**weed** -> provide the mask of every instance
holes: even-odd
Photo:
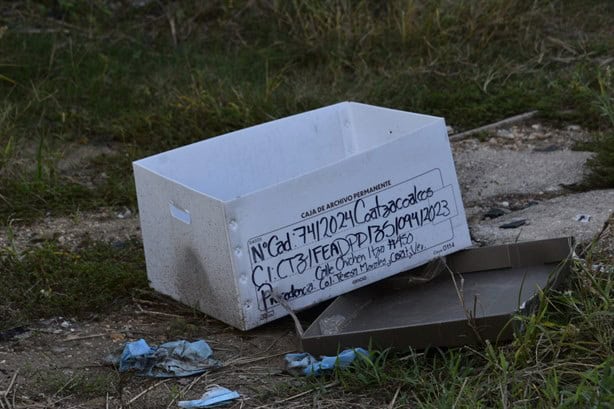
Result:
[[[38,372],[33,375],[33,387],[42,393],[57,398],[73,395],[77,395],[82,398],[86,398],[103,396],[107,393],[113,393],[119,381],[119,375],[113,372],[81,371],[75,374],[66,373],[58,370]]]
[[[169,324],[166,331],[166,335],[170,338],[177,338],[194,339],[200,334],[199,330],[199,326],[182,317],[173,319]]]
[[[56,215],[67,214],[99,208],[120,206],[134,208],[136,204],[134,181],[126,169],[130,169],[131,157],[124,155],[101,155],[91,159],[89,163],[79,168],[78,175],[60,174],[53,163],[48,160],[49,155],[38,155],[35,170],[0,179],[0,203],[0,225],[9,223],[10,220],[26,221],[52,214]]]
[[[0,81],[4,81],[8,82],[12,84],[15,84],[15,82],[11,79],[5,76],[0,73]],[[0,41],[7,30],[7,27],[5,26],[0,26]]]
[[[169,394],[169,399],[171,402],[183,400],[184,398],[184,394],[181,387],[178,385],[172,385],[169,387],[168,396]]]
[[[473,137],[479,141],[482,142],[488,141],[492,136],[492,134],[488,132],[480,132],[476,134]]]
[[[1,123],[4,135],[0,149],[15,151],[15,146],[35,145],[31,158],[18,158],[37,165],[33,171],[24,166],[14,166],[15,155],[3,155],[3,166],[12,170],[0,178],[0,190],[9,208],[0,212],[4,222],[9,215],[29,221],[47,211],[63,214],[107,204],[134,205],[130,160],[271,119],[348,99],[443,116],[460,130],[538,107],[549,119],[572,119],[592,128],[604,128],[606,118],[601,116],[592,91],[599,88],[599,66],[613,46],[608,31],[612,8],[604,1],[582,9],[573,2],[448,2],[444,1],[410,2],[398,0],[379,5],[364,0],[353,2],[342,0],[332,2],[311,1],[303,2],[186,2],[170,5],[152,2],[142,7],[127,6],[111,9],[97,3],[59,2],[52,5],[27,2],[5,10],[13,23],[0,42],[0,65],[11,82],[0,81],[0,94],[5,95],[3,104],[14,113]],[[74,174],[61,176],[54,159],[65,142],[84,140],[97,143],[120,143],[118,149],[129,154],[117,163],[100,158],[86,166],[108,174],[107,166],[118,170],[101,186]],[[48,30],[34,35],[27,31],[32,25]]]
[[[0,328],[28,321],[34,318],[58,315],[79,316],[103,312],[118,305],[130,296],[133,289],[146,287],[147,283],[144,270],[144,256],[139,242],[129,242],[128,246],[119,249],[105,243],[97,243],[73,253],[53,243],[46,243],[40,248],[34,248],[23,254],[17,254],[5,248],[0,255],[0,269],[3,273],[3,280],[11,285],[0,288],[0,307],[1,315]]]
[[[591,148],[595,151],[595,156],[588,161],[587,165],[590,171],[585,181],[585,185],[598,188],[610,188],[614,187],[614,131],[611,130],[614,128],[614,86],[611,69],[608,67],[598,74],[599,91],[594,94],[595,104],[603,116],[610,123],[610,130],[603,132],[594,134]]]
[[[13,109],[10,104],[5,104],[0,107],[0,176],[5,166],[9,162],[13,155],[15,148],[15,138],[11,131],[12,131],[13,122],[12,119]]]
[[[567,285],[569,291],[541,293],[538,308],[528,316],[518,315],[513,319],[522,322],[522,329],[511,344],[496,345],[488,342],[481,346],[446,349],[432,349],[419,353],[410,350],[407,354],[374,353],[370,361],[358,360],[349,369],[336,371],[335,376],[346,391],[355,392],[369,390],[381,395],[383,401],[390,402],[398,388],[397,402],[411,402],[415,407],[434,408],[467,407],[564,407],[609,407],[612,403],[611,392],[613,385],[612,365],[614,330],[614,282],[608,270],[597,266],[612,260],[609,255],[605,260],[597,251],[589,251],[585,262],[577,262]]]

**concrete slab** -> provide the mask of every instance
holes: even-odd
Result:
[[[479,220],[477,207],[472,210],[474,216],[469,225],[474,239],[487,244],[512,243],[518,241],[536,240],[566,236],[574,236],[578,242],[588,242],[599,232],[614,210],[614,189],[600,190],[571,194],[546,200],[522,210],[512,212],[491,220]],[[505,229],[500,228],[501,225],[523,219],[527,221],[525,225],[517,228]],[[589,222],[576,221],[576,216],[581,214],[590,215]]]
[[[555,194],[564,192],[560,184],[571,184],[581,182],[584,172],[584,163],[592,154],[588,152],[561,150],[548,152],[532,151],[520,151],[508,149],[496,149],[480,144],[471,144],[454,148],[454,159],[465,206],[483,205],[497,198],[514,195],[525,195]]]

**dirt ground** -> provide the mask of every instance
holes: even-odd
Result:
[[[279,388],[288,389],[295,379],[283,372],[283,354],[299,350],[291,319],[285,319],[245,333],[229,327],[213,319],[208,319],[199,314],[193,314],[169,300],[154,301],[135,299],[132,304],[113,314],[81,322],[58,317],[34,323],[21,333],[0,344],[0,387],[5,390],[16,376],[7,400],[16,408],[112,408],[128,407],[141,408],[159,408],[176,407],[177,398],[196,399],[203,393],[207,386],[217,384],[239,392],[242,397],[233,407],[251,407],[277,405],[285,406],[292,401],[300,401],[303,395],[290,399],[276,399],[280,392]],[[214,350],[214,357],[222,362],[223,367],[201,376],[160,380],[119,374],[105,359],[109,354],[120,352],[125,342],[145,338],[151,346],[177,339],[205,339]],[[310,406],[313,401],[312,396],[307,399]]]
[[[342,401],[344,407],[388,407],[386,402],[376,401],[372,395],[344,392],[333,382],[324,380],[321,388],[328,389],[325,394],[318,388],[305,389],[305,382],[284,372],[283,355],[300,350],[292,319],[285,318],[248,332],[241,332],[218,321],[193,312],[173,301],[161,296],[152,296],[148,292],[117,312],[103,316],[94,316],[90,320],[78,321],[57,317],[33,323],[8,340],[0,340],[0,389],[9,390],[7,408],[174,408],[179,399],[197,399],[210,385],[220,385],[239,392],[242,398],[227,407],[234,408],[295,407],[338,407]],[[205,339],[214,350],[214,357],[222,362],[223,367],[200,376],[160,380],[121,374],[106,362],[106,356],[121,351],[125,342],[145,338],[151,346],[177,339]],[[603,231],[600,248],[614,258],[614,225]],[[321,311],[321,308],[301,314],[306,324]]]
[[[241,407],[249,401],[249,408],[264,402],[272,403],[266,396],[275,393],[275,383],[293,381],[291,376],[282,374],[284,354],[298,350],[299,346],[292,321],[287,319],[244,333],[215,320],[194,313],[172,300],[147,294],[109,316],[97,316],[87,321],[76,322],[67,318],[57,317],[34,323],[4,342],[0,341],[0,389],[6,389],[16,375],[7,400],[16,408],[117,408],[121,407],[150,408],[176,407],[177,398],[197,399],[208,385],[217,384],[238,391],[243,397],[237,405]],[[205,339],[214,351],[214,357],[222,362],[223,368],[199,377],[168,380],[164,381],[121,375],[112,366],[105,363],[106,356],[121,351],[125,342],[143,338],[152,346],[176,339]],[[118,242],[140,236],[138,216],[129,210],[102,209],[98,212],[84,213],[71,217],[47,218],[35,224],[14,229],[10,245],[21,251],[51,239],[73,250],[88,240]],[[0,247],[9,245],[9,234],[1,234]],[[85,395],[78,393],[84,389]]]
[[[300,392],[306,383],[283,372],[285,354],[301,350],[292,319],[286,318],[248,332],[242,332],[191,310],[168,298],[147,292],[115,313],[80,321],[56,317],[34,323],[0,339],[0,389],[10,390],[7,399],[10,408],[172,408],[180,399],[197,399],[209,385],[220,385],[239,392],[242,398],[229,407],[265,407],[312,406],[315,399],[320,407],[337,407],[336,395],[323,397],[318,393],[293,393],[293,383]],[[214,350],[214,357],[222,362],[223,368],[195,377],[160,380],[121,374],[104,360],[107,356],[121,351],[125,342],[144,338],[151,346],[178,339],[205,339]],[[15,228],[10,243],[8,234],[0,234],[0,246],[10,245],[21,251],[52,239],[73,250],[88,240],[119,242],[140,236],[138,216],[130,210],[102,209],[98,212],[84,213],[70,217],[46,218],[35,224]],[[362,406],[373,398],[355,394],[344,398],[344,404]],[[303,313],[306,324],[315,317],[316,311]]]

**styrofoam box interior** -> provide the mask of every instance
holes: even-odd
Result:
[[[249,241],[259,235],[302,220],[302,211],[363,189],[383,180],[399,181],[437,168],[445,185],[451,185],[455,199],[457,251],[468,243],[468,235],[444,122],[441,118],[346,102],[229,133],[136,161],[134,167],[148,274],[152,287],[241,329],[247,329],[286,314],[280,306],[274,313],[263,310],[248,287],[255,284]],[[317,296],[290,300],[293,307],[301,308],[392,274],[387,272],[351,287],[347,282]],[[395,147],[395,141],[406,139],[413,143],[413,159],[425,158],[424,166],[416,162],[399,169],[399,163],[410,154],[401,142]],[[272,283],[289,279],[277,277]],[[437,163],[428,163],[430,154]],[[305,281],[302,273],[294,278]],[[432,149],[442,150],[433,154]]]

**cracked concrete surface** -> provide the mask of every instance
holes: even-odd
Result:
[[[573,236],[580,242],[590,241],[601,229],[614,210],[614,189],[596,190],[580,193],[570,191],[564,186],[581,182],[586,171],[584,164],[593,155],[589,152],[571,150],[572,145],[560,135],[570,131],[545,130],[539,123],[530,127],[513,127],[494,131],[486,143],[473,139],[453,143],[454,159],[473,240],[481,244],[496,244],[568,236]],[[505,214],[500,217],[489,219],[483,217],[492,207],[501,208]],[[525,220],[525,225],[510,229],[501,229],[502,225],[516,220]],[[589,222],[576,221],[575,217],[580,214],[591,215]],[[576,140],[586,139],[578,129],[574,129]],[[532,130],[539,131],[539,146],[535,142],[536,138]]]

